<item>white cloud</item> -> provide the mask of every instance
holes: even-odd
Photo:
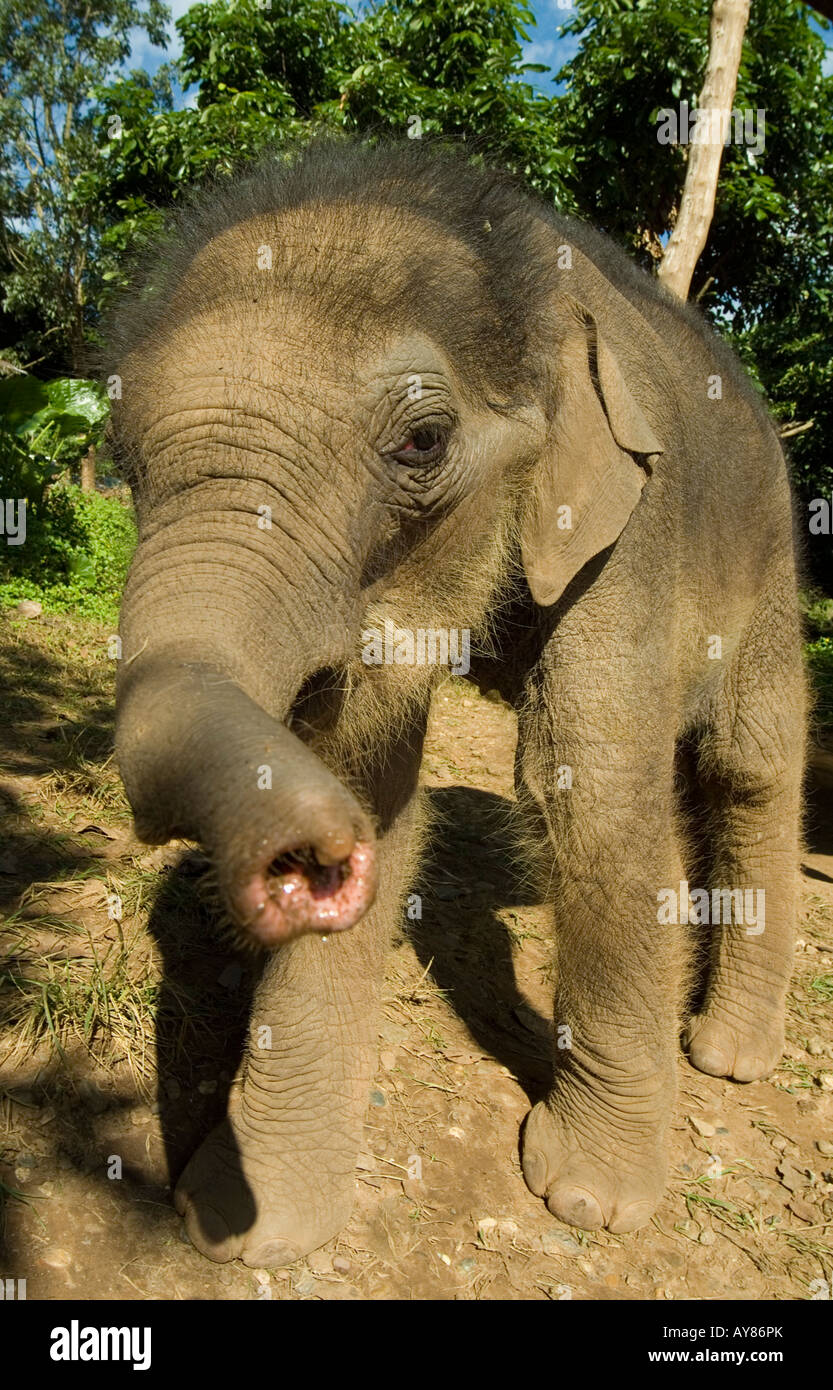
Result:
[[[143,69],[151,74],[164,62],[169,62],[181,56],[182,48],[179,36],[174,26],[176,20],[194,6],[197,0],[167,0],[172,16],[167,32],[168,36],[168,45],[164,50],[151,44],[145,32],[135,28],[131,32],[131,55],[125,67]]]
[[[548,23],[558,25],[565,23],[576,17],[574,5],[559,5],[558,0],[541,0],[534,8],[539,29]]]
[[[551,67],[556,47],[555,40],[545,40],[541,41],[534,41],[523,46],[524,61],[539,63],[545,63]]]
[[[130,57],[123,66],[124,70],[137,69],[143,69],[152,72],[171,57],[171,44],[166,51],[159,47],[152,45],[146,33],[142,29],[134,28],[130,32],[131,52]]]

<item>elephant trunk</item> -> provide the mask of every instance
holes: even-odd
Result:
[[[213,856],[224,901],[235,922],[254,943],[273,948],[304,932],[330,933],[352,927],[372,904],[377,886],[374,838],[371,822],[353,795],[288,728],[265,712],[240,686],[211,663],[146,653],[127,663],[120,676],[116,754],[141,839],[160,844],[175,836],[198,840]]]

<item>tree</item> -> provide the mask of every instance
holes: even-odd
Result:
[[[552,198],[560,187],[560,171],[569,158],[553,138],[557,102],[534,91],[525,77],[542,66],[523,62],[522,42],[535,18],[519,0],[388,0],[359,18],[336,0],[272,0],[266,9],[253,0],[216,1],[192,7],[176,24],[184,42],[181,69],[183,83],[200,82],[196,107],[178,111],[159,111],[131,79],[101,90],[102,122],[117,113],[123,134],[103,150],[109,175],[108,206],[124,211],[122,226],[111,233],[126,245],[147,231],[146,212],[162,202],[175,201],[186,184],[206,176],[230,172],[242,160],[287,136],[304,136],[323,126],[367,134],[447,135],[469,142],[474,152],[512,167]]]
[[[798,0],[753,0],[738,76],[735,108],[753,117],[754,136],[726,146],[708,239],[693,271],[691,294],[714,324],[732,340],[752,374],[764,388],[785,433],[801,502],[833,492],[833,367],[833,207],[833,78],[823,76],[825,44],[811,24],[812,11]],[[663,110],[686,102],[694,108],[708,59],[710,0],[576,0],[576,13],[566,30],[581,40],[577,55],[558,76],[569,84],[559,107],[559,137],[573,154],[565,176],[568,205],[626,246],[646,268],[657,268],[679,215],[687,167],[685,143],[661,144],[657,136]],[[816,546],[810,557],[816,579],[833,589],[833,556]]]
[[[667,288],[683,299],[687,298],[694,269],[705,247],[713,215],[725,135],[730,122],[744,35],[749,17],[749,0],[714,0],[711,21],[709,53],[704,83],[697,104],[698,111],[708,114],[697,122],[695,140],[691,146],[679,212],[659,266],[658,275]],[[705,138],[699,140],[700,127],[705,127]]]
[[[131,29],[143,29],[154,43],[165,46],[165,25],[171,14],[161,0],[0,0],[0,137],[4,172],[0,181],[0,258],[5,264],[3,314],[22,329],[11,349],[24,356],[34,350],[43,362],[65,359],[74,370],[80,369],[90,313],[108,266],[98,254],[97,172],[101,163],[101,147],[96,138],[92,85],[105,80],[129,56]]]

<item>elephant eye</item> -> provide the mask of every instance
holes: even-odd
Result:
[[[439,461],[444,455],[448,445],[449,432],[446,426],[429,422],[412,429],[406,440],[398,447],[390,452],[390,457],[408,466],[429,464]]]

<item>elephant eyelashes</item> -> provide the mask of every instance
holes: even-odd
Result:
[[[447,428],[429,423],[413,429],[404,443],[398,448],[392,451],[390,457],[401,463],[411,466],[433,464],[442,459],[447,449],[449,436]]]

